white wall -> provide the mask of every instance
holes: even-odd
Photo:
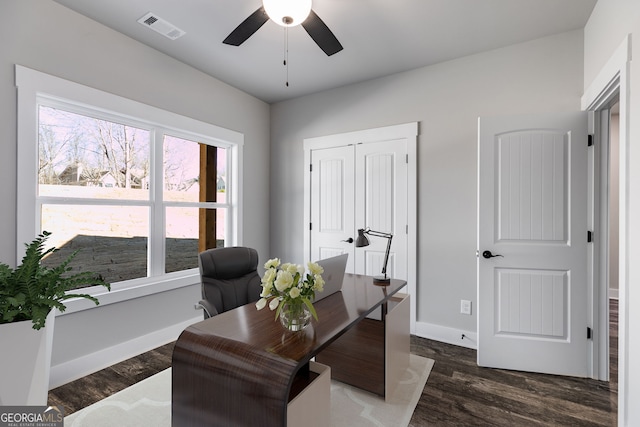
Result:
[[[301,262],[303,235],[303,139],[413,121],[420,122],[418,149],[418,243],[417,317],[419,330],[438,335],[441,340],[460,343],[460,330],[475,335],[476,317],[459,314],[460,299],[476,301],[476,207],[477,117],[483,116],[552,111],[579,111],[583,76],[582,31],[574,31],[448,62],[275,104],[271,110],[271,186],[279,190],[272,192],[271,219],[271,253],[287,260]]]
[[[629,97],[630,109],[627,123],[630,137],[627,147],[626,170],[628,175],[621,177],[621,192],[626,185],[626,206],[620,207],[626,211],[627,223],[626,271],[620,271],[620,301],[621,305],[619,324],[620,331],[619,340],[620,345],[619,366],[620,380],[619,425],[630,426],[640,426],[640,362],[640,312],[635,304],[640,304],[640,228],[640,117],[640,67],[633,66],[633,61],[629,74]],[[584,30],[584,88],[589,88],[600,71],[626,36],[631,33],[632,59],[640,58],[640,3],[636,0],[599,0]],[[622,280],[626,281],[626,296],[623,284]]]
[[[244,165],[244,193],[242,201],[244,209],[244,243],[256,248],[267,259],[269,241],[268,212],[263,208],[269,204],[269,164],[263,160],[269,157],[269,106],[265,103],[69,10],[51,0],[3,0],[0,4],[0,126],[0,142],[3,154],[0,158],[0,201],[0,260],[11,265],[16,264],[16,248],[23,242],[16,242],[15,223],[16,180],[20,171],[16,170],[16,91],[14,83],[14,63],[236,131],[245,134]],[[159,341],[175,339],[181,326],[203,315],[193,309],[193,303],[199,299],[199,285],[194,285],[177,290],[61,316],[56,319],[52,366],[54,376],[74,365],[85,366],[92,357],[100,354],[111,357],[109,364],[137,345],[152,347]]]

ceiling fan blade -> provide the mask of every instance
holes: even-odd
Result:
[[[320,48],[329,56],[330,56],[344,49],[343,47],[332,32],[328,27],[312,9],[307,19],[301,24],[307,32]]]
[[[242,44],[262,26],[269,19],[263,7],[260,7],[232,31],[225,39],[222,43],[230,45],[237,46]]]

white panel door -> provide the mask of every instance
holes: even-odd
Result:
[[[407,251],[407,225],[408,221],[407,188],[408,173],[407,168],[407,143],[404,139],[345,145],[340,147],[311,150],[311,259],[316,260],[344,253],[350,254],[346,272],[379,276],[382,270],[388,239],[369,235],[370,246],[357,248],[354,243],[358,229],[368,227],[372,230],[393,234],[392,243],[387,269],[387,276],[404,280],[408,280]]]
[[[393,237],[387,269],[387,276],[399,279],[407,280],[407,181],[407,140],[401,139],[355,145],[355,181],[356,195],[355,216],[356,228],[368,228],[385,233],[391,233]],[[375,276],[381,275],[388,240],[385,238],[368,236],[370,246],[355,249],[355,269],[357,273]]]
[[[311,239],[313,243],[311,247],[311,260],[315,261],[345,253],[349,253],[347,271],[354,272],[354,248],[353,241],[357,234],[355,230],[354,197],[354,150],[352,145],[334,148],[313,150],[311,156],[311,206]]]
[[[566,113],[542,116],[485,118],[479,120],[478,248],[478,365],[490,367],[584,377],[588,375],[587,316],[588,311],[587,196],[587,113]]]

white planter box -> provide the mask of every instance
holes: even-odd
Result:
[[[34,330],[32,320],[0,325],[0,342],[2,346],[0,353],[0,406],[15,405],[33,405],[42,406],[47,405],[53,334],[55,314],[53,309],[47,317],[45,327],[39,330]]]

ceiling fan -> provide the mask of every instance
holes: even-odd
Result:
[[[263,5],[254,12],[232,31],[223,42],[228,45],[239,46],[243,43],[270,19],[280,25],[286,27],[301,25],[321,49],[329,56],[341,51],[343,47],[329,28],[311,8],[311,0],[263,0]]]

